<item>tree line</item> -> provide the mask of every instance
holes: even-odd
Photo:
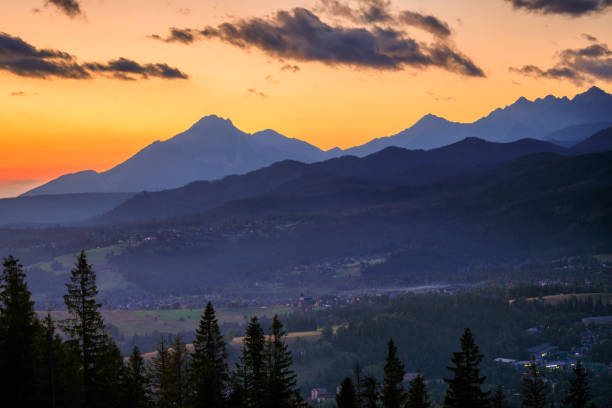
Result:
[[[48,314],[42,321],[37,317],[22,265],[13,257],[4,258],[0,285],[0,398],[16,407],[157,408],[223,408],[236,407],[255,408],[274,407],[279,408],[294,407],[302,402],[296,387],[296,375],[292,368],[292,355],[286,343],[286,331],[276,315],[272,321],[271,333],[267,337],[257,317],[253,317],[247,327],[239,363],[231,371],[227,359],[226,346],[212,304],[208,303],[200,320],[191,352],[178,335],[170,341],[164,338],[159,341],[156,354],[149,364],[136,346],[128,358],[124,359],[105,326],[96,297],[98,293],[95,273],[82,250],[71,273],[64,299],[70,318],[56,322]]]
[[[292,357],[286,341],[287,332],[276,315],[271,322],[270,334],[266,336],[259,320],[254,316],[247,326],[239,361],[230,369],[227,353],[227,345],[221,333],[213,306],[209,301],[202,315],[191,352],[178,335],[172,339],[160,338],[155,355],[148,364],[136,346],[128,358],[124,359],[105,326],[97,299],[96,275],[82,250],[71,272],[64,300],[70,317],[56,323],[49,314],[41,320],[37,317],[22,265],[13,257],[5,258],[0,283],[0,389],[2,401],[12,401],[15,407],[158,408],[285,408],[306,405],[299,395]],[[342,381],[336,401],[339,408],[429,408],[431,404],[425,379],[419,372],[405,389],[405,370],[393,340],[388,340],[382,384],[372,375],[362,375],[361,368],[356,364],[353,378],[347,377]],[[452,375],[444,380],[447,386],[444,408],[502,408],[508,406],[504,390],[499,386],[493,394],[482,387],[486,379],[479,371],[483,356],[475,342],[470,329],[466,329],[460,340],[460,351],[453,353],[448,369]],[[532,408],[547,408],[545,384],[536,364],[532,362],[523,381],[522,406]],[[563,405],[574,408],[592,407],[586,373],[579,362],[574,369],[575,374]]]
[[[387,342],[387,350],[382,385],[371,375],[362,375],[359,363],[355,365],[353,378],[347,377],[342,381],[336,400],[338,408],[430,408],[432,405],[424,376],[419,372],[410,380],[407,390],[404,386],[406,372],[403,365],[397,355],[397,347],[392,339]],[[444,408],[508,408],[508,403],[503,387],[498,386],[493,393],[483,388],[486,377],[481,375],[479,366],[484,356],[476,345],[470,329],[466,328],[460,340],[461,350],[452,354],[449,370],[453,376],[443,379],[447,386],[444,402]],[[554,402],[547,406],[546,397],[546,385],[535,361],[533,359],[524,378],[521,394],[521,407],[530,408],[554,408]],[[570,388],[563,401],[564,407],[579,408],[594,408],[595,406],[591,403],[586,371],[579,360],[573,370],[575,376],[570,382]]]

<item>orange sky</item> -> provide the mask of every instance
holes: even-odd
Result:
[[[163,62],[190,75],[188,80],[155,79],[128,81],[100,78],[85,80],[22,77],[0,70],[0,197],[13,196],[61,174],[87,169],[106,170],[155,140],[166,139],[183,130],[204,115],[213,114],[231,118],[238,128],[250,132],[270,128],[324,148],[353,146],[381,136],[393,134],[409,126],[428,112],[456,121],[473,121],[499,106],[509,105],[521,95],[531,99],[549,94],[572,96],[594,84],[609,91],[609,83],[599,81],[577,84],[568,81],[528,78],[509,72],[508,67],[530,64],[546,67],[553,66],[558,50],[588,46],[583,33],[597,37],[601,43],[612,43],[612,10],[576,18],[515,11],[505,0],[397,0],[392,3],[393,10],[405,9],[431,14],[447,22],[452,29],[452,44],[485,71],[486,78],[466,77],[437,68],[389,71],[341,66],[329,66],[318,62],[290,61],[282,62],[256,49],[245,50],[212,39],[187,45],[157,41],[147,37],[152,34],[166,35],[169,27],[201,27],[253,16],[265,17],[279,9],[316,6],[317,1],[269,0],[254,1],[222,0],[81,0],[83,15],[71,19],[42,0],[2,1],[0,17],[0,32],[16,36],[38,48],[53,48],[74,54],[80,61],[105,61],[123,56],[143,63]],[[409,27],[409,34],[423,41],[432,41],[428,34]],[[299,64],[299,73],[280,70],[286,62]],[[266,98],[250,93],[249,88],[265,94]],[[328,23],[336,20],[321,16]]]

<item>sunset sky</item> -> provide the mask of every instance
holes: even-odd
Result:
[[[88,169],[102,171],[120,163],[151,142],[170,138],[203,116],[213,114],[230,118],[239,129],[250,132],[271,128],[287,136],[302,139],[321,148],[348,147],[403,130],[429,112],[454,121],[471,122],[526,95],[529,100],[549,94],[573,96],[595,85],[609,92],[612,73],[612,5],[609,0],[399,0],[328,0],[324,1],[264,0],[0,0],[0,197],[13,196],[62,174]]]

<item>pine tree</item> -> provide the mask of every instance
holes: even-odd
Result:
[[[215,311],[211,303],[208,302],[196,332],[196,337],[194,343],[194,351],[192,363],[193,382],[195,386],[195,406],[200,407],[215,408],[224,406],[225,402],[225,397],[229,379],[227,360],[226,345],[224,341],[215,315]]]
[[[174,406],[178,408],[184,408],[191,405],[193,398],[193,391],[191,382],[190,363],[190,357],[185,344],[179,336],[176,336],[172,345],[172,349],[169,354],[168,368],[169,378],[169,392],[170,400],[174,402]]]
[[[170,354],[168,348],[169,346],[167,340],[163,337],[161,337],[157,344],[157,354],[152,360],[152,383],[156,391],[156,395],[157,407],[162,408],[166,408],[171,407],[173,403],[172,398],[171,391]]]
[[[135,345],[133,350],[123,371],[122,380],[122,391],[121,406],[127,408],[146,408],[152,406],[151,397],[150,382],[146,367],[142,355],[139,350]]]
[[[566,405],[572,408],[587,408],[590,398],[589,391],[589,387],[587,379],[587,372],[583,367],[580,360],[579,360],[573,370],[575,377],[570,382],[570,388],[563,402]]]
[[[539,408],[546,408],[546,387],[541,377],[535,361],[532,359],[527,377],[524,378],[522,392],[522,407]]]
[[[360,361],[356,361],[353,368],[354,383],[355,387],[355,391],[357,402],[357,407],[360,408],[362,407],[362,391],[363,379],[361,366],[359,362]]]
[[[429,408],[431,405],[424,377],[419,372],[418,375],[410,381],[408,396],[408,400],[405,408]]]
[[[491,404],[493,408],[507,408],[507,402],[502,386],[498,386],[492,398]]]
[[[390,339],[387,346],[387,351],[386,362],[384,368],[384,376],[382,394],[382,400],[384,408],[400,408],[405,401],[406,395],[403,385],[403,381],[405,373],[403,365],[397,356],[397,349],[392,339]]]
[[[271,408],[287,408],[295,406],[298,399],[299,394],[296,388],[297,380],[296,382],[297,375],[291,368],[293,362],[292,357],[285,340],[287,332],[284,329],[277,315],[274,315],[272,325],[272,332],[266,343],[266,370],[267,374],[266,383],[266,401],[265,406]]]
[[[243,407],[248,408],[265,408],[266,372],[265,349],[266,344],[263,331],[257,317],[252,317],[246,331],[240,361],[237,365],[235,375],[232,384],[236,386],[232,391],[233,395],[232,400],[243,399]]]
[[[71,339],[71,343],[80,356],[81,362],[81,372],[83,391],[84,405],[88,407],[105,406],[113,390],[105,389],[110,373],[102,373],[106,370],[105,363],[110,358],[108,347],[113,342],[109,340],[102,317],[98,310],[101,305],[97,303],[96,298],[98,291],[96,285],[96,275],[91,266],[87,262],[85,251],[81,251],[75,266],[71,271],[70,283],[66,284],[68,292],[64,297],[65,304],[72,317],[62,322],[62,329]],[[116,383],[112,386],[116,390]]]
[[[237,407],[246,407],[248,402],[247,399],[247,395],[246,376],[242,365],[237,364],[235,370],[231,373],[230,378],[229,386],[230,390],[228,397],[227,406],[232,408]]]
[[[355,388],[353,382],[350,377],[347,377],[341,382],[340,391],[336,397],[336,401],[338,408],[356,408],[358,399],[357,398]]]
[[[375,377],[371,375],[366,375],[363,380],[361,401],[361,408],[378,408],[379,390],[379,385]]]
[[[451,360],[454,366],[447,368],[454,374],[454,378],[444,379],[448,386],[445,398],[444,406],[448,408],[485,408],[489,406],[489,393],[482,391],[481,387],[487,377],[480,376],[479,364],[482,362],[483,357],[474,341],[470,329],[466,328],[461,338],[461,351],[453,353]]]
[[[35,366],[35,355],[34,351],[35,339],[40,327],[34,313],[31,295],[26,283],[22,265],[13,256],[4,259],[3,265],[4,269],[0,278],[0,391],[3,400],[13,401],[14,406],[27,406],[32,404],[34,386],[33,382]]]

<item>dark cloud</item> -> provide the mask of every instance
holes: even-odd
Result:
[[[75,17],[81,14],[81,10],[79,2],[75,0],[46,0],[46,4],[50,4],[56,6],[61,11],[70,17]]]
[[[553,67],[545,69],[532,65],[527,65],[520,68],[510,68],[511,71],[530,76],[557,79],[568,79],[578,84],[590,80],[597,80],[612,81],[612,52],[606,44],[594,44],[580,49],[567,49],[558,53],[558,61]]]
[[[167,79],[187,79],[188,76],[177,69],[171,67],[164,63],[148,64],[141,64],[135,61],[124,58],[121,58],[104,63],[87,63],[82,65],[90,72],[107,73],[113,75],[115,78],[125,80],[134,80],[133,74],[145,79],[151,76]]]
[[[612,5],[612,0],[505,0],[512,4],[514,8],[521,9],[546,14],[563,14],[575,17],[594,12],[600,12]]]
[[[164,38],[158,35],[152,35],[149,37],[166,42],[179,42],[185,44],[190,44],[194,42],[197,35],[199,34],[197,30],[187,29],[181,29],[172,27],[168,36]]]
[[[434,35],[443,38],[451,35],[451,31],[449,26],[446,22],[442,21],[435,17],[430,15],[424,15],[419,13],[408,11],[402,11],[398,17],[399,21],[407,25],[417,27],[429,32]]]
[[[337,0],[321,0],[317,9],[323,13],[346,19],[358,23],[367,24],[386,23],[396,26],[412,26],[426,31],[438,37],[443,38],[450,36],[451,32],[449,25],[445,22],[431,15],[426,15],[416,12],[406,10],[402,11],[398,14],[394,14],[391,10],[391,5],[389,1],[377,0],[358,0],[359,8],[353,8],[347,3]]]
[[[484,76],[483,71],[470,59],[446,44],[439,43],[429,44],[420,43],[409,37],[402,31],[393,28],[332,26],[322,21],[313,12],[303,8],[296,8],[290,11],[279,11],[270,18],[252,18],[223,23],[215,27],[209,26],[199,32],[198,37],[202,39],[210,39],[215,38],[241,48],[257,48],[271,56],[299,61],[316,61],[331,65],[344,65],[379,69],[398,70],[407,67],[421,68],[438,67],[457,73],[470,76]]]
[[[0,70],[4,70],[19,76],[41,78],[55,77],[60,78],[83,79],[89,79],[98,74],[104,74],[118,79],[133,80],[135,76],[142,78],[156,77],[168,79],[186,79],[187,75],[178,70],[163,63],[149,64],[140,64],[134,61],[122,58],[105,62],[78,63],[72,55],[58,50],[48,49],[38,49],[20,38],[4,33],[0,33]]]
[[[320,0],[319,4],[316,10],[322,13],[339,17],[358,23],[363,23],[367,24],[388,22],[393,20],[390,9],[390,2],[382,0],[358,0],[358,8],[351,7],[348,3],[338,0]]]
[[[591,42],[597,42],[598,40],[597,38],[593,36],[586,33],[583,33],[581,36],[585,39]]]
[[[286,64],[280,68],[283,71],[289,71],[295,73],[299,72],[300,71],[300,67],[297,65]]]
[[[266,94],[262,92],[258,91],[255,89],[250,88],[250,89],[247,90],[249,94],[255,95],[263,98],[267,98],[270,97]]]

